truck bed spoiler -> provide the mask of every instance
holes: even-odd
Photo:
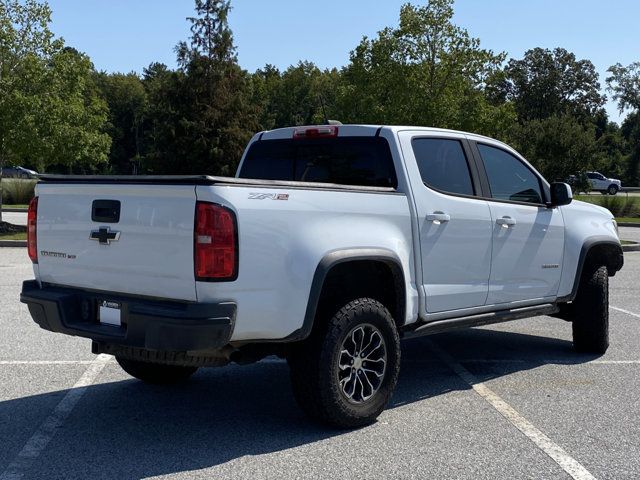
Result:
[[[224,177],[212,177],[204,175],[69,175],[41,174],[37,176],[40,181],[50,183],[89,183],[112,184],[177,184],[182,185],[187,184],[208,185],[216,183]]]
[[[399,193],[395,188],[388,187],[346,185],[330,183],[272,180],[267,180],[201,175],[65,175],[41,174],[37,176],[40,182],[58,184],[155,184],[178,185],[236,185],[275,188],[295,188],[349,191],[388,193]]]

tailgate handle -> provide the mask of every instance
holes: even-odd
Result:
[[[92,204],[91,218],[93,222],[108,223],[119,223],[121,204],[119,200],[100,200],[94,200]]]

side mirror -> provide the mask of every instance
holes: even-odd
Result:
[[[567,183],[559,182],[555,182],[550,185],[551,199],[551,207],[561,206],[570,204],[572,201],[572,192],[571,187]]]

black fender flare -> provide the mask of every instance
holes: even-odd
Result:
[[[609,256],[609,261],[607,266],[609,270],[609,275],[612,276],[623,267],[624,262],[623,251],[620,243],[607,236],[596,236],[586,239],[581,249],[577,267],[575,274],[574,281],[571,293],[557,299],[558,303],[573,301],[576,297],[585,263],[590,251],[597,247],[604,246],[609,246],[615,254]]]
[[[391,269],[395,277],[401,279],[403,290],[406,297],[406,287],[404,284],[404,271],[401,260],[396,253],[390,250],[382,248],[353,248],[347,249],[334,250],[328,253],[321,259],[316,268],[311,285],[304,319],[302,327],[293,332],[282,340],[287,342],[304,340],[310,335],[312,331],[321,294],[327,276],[333,267],[339,264],[352,261],[373,261],[387,264]]]

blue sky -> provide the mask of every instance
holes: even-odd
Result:
[[[589,58],[600,73],[603,88],[607,68],[617,62],[625,64],[640,60],[640,3],[636,0],[611,0],[605,4],[600,0],[457,0],[455,4],[455,22],[480,39],[483,47],[498,51],[506,51],[511,57],[520,58],[527,49],[537,47],[552,48],[560,46],[574,52],[578,58]],[[363,35],[374,36],[381,28],[397,25],[399,8],[406,0],[325,0],[318,2],[299,0],[233,0],[230,24],[234,34],[241,66],[251,71],[270,63],[282,69],[304,58],[322,67],[344,66],[348,61],[350,52],[359,42]],[[185,18],[193,13],[193,0],[48,0],[53,12],[52,27],[55,33],[65,38],[67,44],[89,54],[98,69],[113,72],[140,71],[154,60],[175,66],[174,45],[189,36],[189,25]],[[612,120],[621,121],[614,103],[610,102],[606,107]]]

